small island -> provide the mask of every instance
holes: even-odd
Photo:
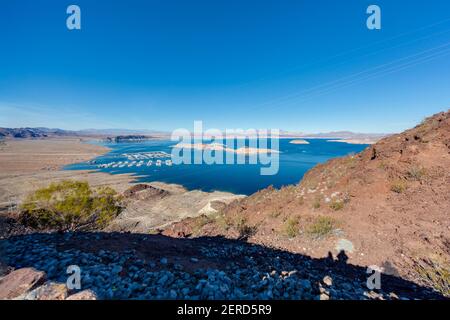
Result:
[[[270,149],[259,148],[243,147],[235,149],[227,147],[226,145],[215,143],[208,144],[200,143],[191,143],[193,144],[185,143],[179,143],[171,147],[179,149],[193,149],[205,151],[205,150],[229,152],[237,154],[252,155],[259,154],[280,153],[279,151]]]
[[[104,140],[107,142],[112,143],[131,142],[137,142],[146,141],[151,139],[153,138],[149,136],[139,135],[129,135],[121,136],[123,135],[119,136],[113,137],[108,137]]]
[[[301,144],[305,144],[303,145],[309,144],[309,142],[305,140],[301,139],[295,139],[297,140],[293,140],[288,143],[292,144],[296,144],[300,145]]]

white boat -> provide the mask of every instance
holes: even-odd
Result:
[[[161,166],[162,165],[162,161],[161,160],[157,160],[156,162],[156,166]]]
[[[166,160],[165,163],[167,166],[172,166],[173,163],[172,160]]]
[[[129,167],[133,167],[136,163],[136,161],[132,161],[128,166]]]
[[[151,166],[153,163],[152,159],[151,161],[150,159],[147,163],[147,166]]]
[[[120,168],[121,168],[125,167],[128,163],[128,161],[126,161],[122,163],[119,167]]]

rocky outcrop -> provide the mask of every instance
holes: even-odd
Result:
[[[154,198],[161,199],[170,194],[168,191],[158,188],[152,186],[147,184],[138,184],[133,186],[126,190],[123,194],[125,198],[129,198],[137,200],[148,200]]]
[[[85,290],[80,292],[79,292],[68,297],[67,298],[66,300],[97,300],[97,297],[95,293],[91,290]]]
[[[9,272],[0,279],[0,300],[67,300],[97,300],[96,296],[92,291],[88,290],[83,291],[70,295],[68,290],[65,284],[50,281],[46,281],[47,277],[45,272],[39,271],[33,268],[22,268]],[[8,267],[8,271],[12,270]]]
[[[5,276],[0,280],[0,299],[13,299],[23,295],[45,282],[45,273],[36,270],[32,268],[24,268],[17,270],[13,271]]]

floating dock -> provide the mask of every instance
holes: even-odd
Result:
[[[99,168],[121,168],[128,167],[128,168],[145,166],[149,167],[154,165],[160,167],[164,165],[169,167],[173,165],[173,163],[171,159],[171,155],[165,152],[161,151],[156,151],[152,152],[126,153],[121,155],[129,160],[123,161],[114,161],[109,163],[101,164],[96,165]],[[88,164],[94,164],[92,161]]]

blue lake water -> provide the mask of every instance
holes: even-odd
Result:
[[[332,158],[339,157],[362,151],[368,145],[356,145],[338,142],[330,142],[324,139],[305,139],[311,144],[290,144],[291,139],[279,139],[279,170],[276,175],[264,176],[260,174],[260,168],[268,165],[254,164],[216,164],[212,165],[202,164],[184,164],[168,166],[163,164],[162,166],[146,166],[145,164],[141,166],[108,168],[97,168],[101,164],[128,160],[124,154],[132,154],[149,152],[162,151],[170,154],[175,143],[171,141],[153,141],[122,143],[101,143],[113,150],[108,153],[95,159],[96,163],[80,163],[67,166],[66,170],[97,170],[113,174],[130,173],[138,176],[138,181],[143,182],[161,181],[162,182],[179,184],[190,190],[199,189],[206,191],[212,191],[216,190],[248,195],[271,185],[277,188],[291,184],[298,183],[306,172],[318,163],[322,163]],[[144,160],[146,164],[148,160]]]

